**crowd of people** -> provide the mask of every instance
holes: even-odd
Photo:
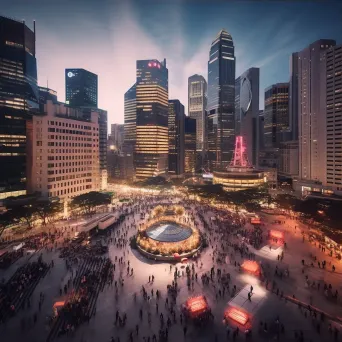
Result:
[[[122,216],[120,224],[111,227],[99,238],[100,244],[92,241],[88,244],[71,241],[70,234],[76,230],[67,225],[61,229],[33,238],[30,247],[56,253],[65,260],[65,265],[69,279],[60,288],[59,296],[66,303],[50,322],[50,341],[59,335],[72,335],[79,325],[90,320],[96,313],[96,302],[101,291],[107,289],[113,298],[114,304],[113,316],[108,319],[113,325],[113,335],[110,342],[120,342],[121,340],[153,342],[170,340],[175,328],[181,329],[185,339],[193,332],[192,323],[202,326],[218,321],[222,323],[222,317],[215,317],[211,311],[198,320],[193,320],[181,310],[180,292],[185,289],[190,296],[198,292],[209,293],[215,304],[226,303],[238,293],[244,285],[236,276],[241,269],[241,265],[244,260],[258,260],[254,250],[267,243],[267,234],[266,230],[248,224],[246,217],[230,209],[223,204],[215,206],[168,194],[162,195],[130,194],[130,202],[121,202],[112,208]],[[155,284],[158,274],[146,274],[144,280],[137,281],[137,271],[133,265],[132,251],[129,244],[130,239],[143,222],[149,219],[151,211],[156,205],[170,205],[180,203],[185,207],[183,221],[200,229],[206,241],[204,254],[209,255],[210,263],[206,262],[200,255],[184,265],[170,265],[165,268],[165,277],[170,277],[170,281],[165,289]],[[26,264],[23,269],[19,269],[0,291],[0,320],[4,321],[8,317],[16,312],[19,307],[31,305],[29,295],[34,290],[34,286],[50,267],[41,260]],[[287,299],[282,286],[285,277],[289,277],[289,271],[282,263],[286,250],[280,254],[277,261],[261,263],[263,286],[283,300]],[[227,326],[226,338],[236,340],[243,333],[248,340],[260,322],[259,333],[267,338],[280,337],[291,328],[277,316],[275,320],[258,322],[256,317],[252,326],[246,330]],[[128,311],[124,302],[130,297],[126,291],[127,283],[132,283],[141,290],[133,293],[134,310]],[[314,327],[317,334],[328,329],[328,323],[319,321],[318,311],[313,311],[306,315],[315,320]],[[319,289],[330,298],[338,298],[338,292],[331,285],[327,284]],[[315,287],[306,271],[311,265],[306,260],[303,266],[305,279],[311,287]],[[305,333],[296,330],[295,340],[305,341]],[[337,329],[331,326],[331,336],[337,339],[339,334]],[[222,340],[217,332],[213,330],[211,338],[215,341]],[[315,265],[321,263],[318,267],[333,267],[328,263],[323,265],[322,261],[315,260]],[[109,257],[100,256],[103,250]],[[39,304],[44,298],[44,294],[40,295]],[[148,324],[148,330],[141,327]],[[139,275],[143,274],[143,270],[139,270]],[[253,295],[248,297],[253,302]]]

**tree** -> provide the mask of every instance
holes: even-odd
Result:
[[[27,224],[28,228],[33,228],[33,223],[36,219],[36,210],[34,206],[30,204],[26,204],[28,205],[17,206],[14,210],[14,208],[10,210],[14,222]]]
[[[43,225],[45,225],[52,222],[54,217],[59,213],[61,213],[63,209],[63,204],[58,201],[51,202],[50,200],[46,201],[37,202],[35,206],[36,213],[43,222]]]
[[[159,205],[160,206],[155,207],[154,209],[154,213],[156,217],[161,216],[163,214],[164,210],[164,209],[163,207]]]
[[[275,201],[278,205],[279,206],[284,209],[291,210],[296,206],[298,200],[297,199],[295,196],[288,194],[278,194],[275,199]]]
[[[94,212],[95,212],[97,206],[103,205],[107,205],[111,203],[111,195],[109,194],[94,191],[76,196],[71,200],[70,205],[70,206],[72,210],[79,209],[85,213],[86,214],[90,214]]]

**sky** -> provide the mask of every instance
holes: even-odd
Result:
[[[235,45],[236,65],[236,78],[250,67],[260,67],[260,110],[264,105],[264,89],[272,84],[289,81],[289,58],[292,52],[298,51],[318,39],[324,38],[335,39],[338,44],[342,44],[342,0],[331,1],[289,0],[285,1],[273,0],[264,1],[228,0],[31,0],[0,0],[0,14],[18,19],[24,19],[29,27],[33,27],[32,21],[36,19],[36,40],[38,76],[38,84],[43,86],[47,85],[58,92],[58,100],[64,102],[65,98],[64,68],[84,68],[98,75],[98,107],[108,111],[108,123],[124,123],[124,93],[135,83],[136,71],[136,59],[166,59],[169,72],[169,99],[178,99],[184,104],[187,114],[187,78],[195,73],[203,75],[207,80],[209,51],[211,43],[219,31],[224,28],[231,34]]]

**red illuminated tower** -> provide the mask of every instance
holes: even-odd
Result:
[[[233,158],[229,166],[230,168],[234,167],[235,168],[251,168],[251,166],[249,163],[247,158],[246,147],[243,137],[244,136],[236,136],[235,144],[235,148]]]

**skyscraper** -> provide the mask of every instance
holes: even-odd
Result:
[[[124,125],[122,124],[111,124],[111,133],[109,137],[109,139],[114,146],[116,151],[121,152],[123,146],[124,140]]]
[[[223,29],[218,34],[215,39],[211,44],[210,55],[208,63],[208,101],[207,105],[208,125],[208,158],[210,169],[221,169],[228,165],[231,159],[234,149],[235,125],[234,121],[235,101],[235,64],[234,47],[232,37],[227,31]]]
[[[182,175],[184,172],[184,123],[185,117],[183,104],[181,104],[179,100],[169,100],[168,130],[169,138],[169,151],[168,157],[169,173],[173,175]]]
[[[137,60],[136,97],[136,140],[134,160],[136,175],[137,179],[142,179],[155,176],[168,172],[168,75],[168,70],[166,67],[166,61],[164,58],[164,62],[160,62],[156,60]]]
[[[289,125],[291,132],[292,140],[298,140],[298,100],[299,96],[298,91],[298,81],[299,83],[298,74],[298,54],[297,52],[290,55],[290,71],[289,94]]]
[[[185,118],[184,129],[184,133],[185,139],[184,137],[185,153],[185,172],[189,174],[193,174],[196,170],[196,145],[197,141],[196,132],[196,119],[191,118],[187,116]]]
[[[27,123],[32,117],[32,113],[39,111],[39,92],[37,82],[37,70],[35,54],[35,31],[30,30],[23,22],[0,16],[0,162],[2,166],[0,169],[0,200],[9,196],[21,195],[26,193],[26,160],[27,142],[26,135],[31,126],[29,122],[27,127]]]
[[[342,45],[338,45],[326,50],[322,55],[321,59],[322,63],[321,74],[322,83],[321,87],[322,101],[322,106],[323,114],[326,118],[326,166],[326,185],[332,188],[333,191],[342,193],[342,107]],[[321,157],[319,162],[322,163]]]
[[[265,98],[264,121],[264,146],[266,149],[273,148],[278,148],[282,140],[282,135],[285,130],[288,130],[289,124],[289,103],[288,99],[289,89],[289,83],[277,83],[265,89]]]
[[[318,40],[299,52],[297,61],[298,65],[298,97],[299,147],[299,178],[303,180],[310,180],[324,182],[326,177],[326,164],[321,161],[326,160],[326,128],[326,108],[325,95],[321,90],[322,85],[325,85],[325,81],[322,77],[321,69],[323,61],[321,59],[321,53],[330,48],[336,44],[334,40]]]
[[[136,101],[136,83],[124,94],[124,139],[125,145],[130,145],[134,148],[136,140],[136,120],[137,116]]]
[[[201,152],[206,150],[206,124],[207,122],[206,117],[207,95],[207,83],[202,75],[195,74],[188,78],[188,114],[190,118],[196,119],[197,143],[196,150]]]
[[[259,76],[260,72],[259,68],[250,68],[237,78],[235,84],[235,135],[242,136],[246,146],[246,153],[249,163],[254,166],[257,166],[259,145]]]
[[[66,99],[66,103],[72,106],[77,107],[86,107],[97,108],[98,104],[98,76],[84,69],[79,69],[76,68],[72,69],[65,69]]]

